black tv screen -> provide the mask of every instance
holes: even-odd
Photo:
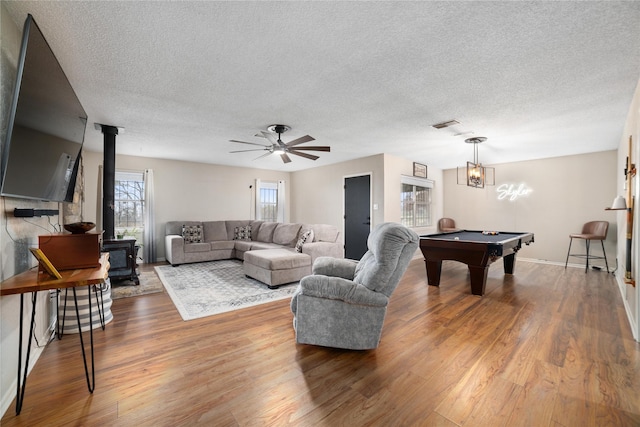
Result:
[[[4,196],[60,202],[72,202],[87,120],[87,116],[58,61],[32,16],[28,15],[25,23],[17,70],[16,84],[12,102],[2,158],[2,183],[0,195]]]

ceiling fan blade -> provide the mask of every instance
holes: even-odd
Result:
[[[299,152],[295,150],[290,150],[289,153],[295,155],[313,160],[315,160],[319,158],[318,156],[313,155],[301,152]]]
[[[242,141],[236,140],[230,140],[230,142],[246,144],[254,145],[263,147],[267,147],[263,144],[261,144],[255,143]]]
[[[305,135],[305,136],[298,138],[287,143],[285,144],[289,147],[290,147],[303,143],[315,140],[314,138],[308,135]]]
[[[272,152],[268,152],[254,159],[255,160],[257,160],[265,157],[270,155],[271,153]]]
[[[291,160],[287,154],[287,153],[284,152],[280,154],[282,159],[284,163],[288,163],[292,161]]]
[[[307,146],[305,147],[299,147],[291,148],[291,150],[298,150],[317,151],[330,152],[330,147],[328,146]]]
[[[238,150],[228,152],[230,153],[234,153],[247,152],[258,151],[262,151],[266,150],[269,151],[269,149],[268,148],[264,148],[262,149],[258,149],[242,150]]]

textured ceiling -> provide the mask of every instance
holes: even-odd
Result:
[[[480,161],[489,164],[617,149],[640,72],[640,2],[191,2],[93,1],[53,2],[3,1],[19,29],[30,12],[46,36],[90,118],[84,145],[92,151],[102,151],[102,135],[91,124],[97,122],[126,128],[117,140],[117,152],[123,154],[292,171],[385,152],[447,170],[472,159],[473,148],[462,141],[472,135],[489,138],[480,148]],[[330,145],[333,149],[315,161],[296,157],[286,166],[275,155],[253,161],[261,152],[229,154],[228,151],[251,148],[229,142],[230,138],[266,144],[254,134],[277,122],[293,127],[282,139],[286,142],[307,133],[317,139],[312,145]],[[455,118],[461,125],[441,130],[432,129],[433,124]]]

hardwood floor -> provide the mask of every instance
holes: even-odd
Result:
[[[1,426],[170,426],[199,424],[221,426],[601,426],[640,426],[640,345],[633,340],[614,276],[601,272],[518,261],[514,276],[504,276],[500,261],[491,267],[485,297],[471,296],[466,266],[453,262],[444,262],[440,288],[427,286],[423,260],[413,261],[390,302],[380,347],[372,351],[348,351],[295,344],[288,301],[281,301],[184,323],[166,292],[113,301],[114,322],[95,332],[96,390],[92,395],[87,392],[77,335],[65,335],[61,341],[51,341],[29,377],[22,414],[16,417],[11,406],[1,421]]]

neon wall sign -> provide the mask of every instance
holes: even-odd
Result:
[[[496,191],[498,195],[497,198],[499,200],[505,200],[514,201],[520,198],[529,196],[529,195],[533,190],[525,185],[526,184],[522,183],[518,185],[514,184],[503,184],[497,187]]]

